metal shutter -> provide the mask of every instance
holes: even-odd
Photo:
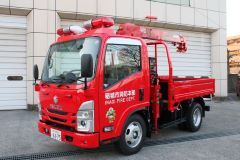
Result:
[[[209,34],[198,32],[191,32],[171,30],[165,30],[168,32],[177,34],[181,34],[186,38],[188,47],[188,51],[186,53],[180,54],[176,52],[176,48],[172,46],[170,48],[171,53],[172,57],[173,69],[173,75],[182,77],[187,76],[192,76],[197,77],[206,76],[211,77],[211,38]],[[168,65],[166,55],[164,48],[159,45],[158,50],[158,74],[161,75],[168,75]],[[154,55],[154,50],[153,46],[148,48],[149,52],[149,55],[152,56]]]
[[[22,109],[26,109],[26,28],[27,26],[26,17],[16,16],[0,15],[0,110]],[[17,78],[21,78],[18,81]]]

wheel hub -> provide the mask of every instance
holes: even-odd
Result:
[[[202,119],[201,114],[201,112],[199,108],[198,108],[194,111],[193,116],[193,125],[194,123],[195,127],[198,127],[199,126],[201,122],[201,117]]]
[[[139,122],[133,122],[129,124],[126,130],[125,135],[125,140],[127,145],[132,148],[136,147],[141,141],[142,139],[142,128]]]

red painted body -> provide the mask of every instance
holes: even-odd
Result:
[[[78,85],[74,83],[65,85],[49,84],[41,82],[34,87],[39,93],[39,98],[42,110],[42,120],[38,122],[39,131],[45,135],[50,136],[50,129],[54,128],[61,131],[61,141],[83,148],[96,148],[103,142],[120,136],[124,125],[128,117],[137,110],[152,108],[153,113],[151,118],[153,126],[153,128],[158,129],[158,119],[160,116],[159,101],[164,95],[168,95],[168,109],[171,113],[177,110],[180,102],[194,98],[201,97],[212,94],[214,94],[214,79],[202,78],[181,78],[173,77],[173,70],[171,62],[171,55],[168,49],[167,43],[158,37],[150,36],[149,39],[156,39],[156,41],[147,43],[141,37],[148,38],[137,31],[133,29],[131,33],[135,32],[137,34],[132,34],[123,32],[125,26],[122,26],[122,30],[115,34],[113,30],[108,28],[103,27],[89,30],[81,34],[64,34],[58,38],[56,43],[60,43],[85,37],[95,36],[101,38],[101,46],[97,62],[95,77],[88,84],[88,89],[84,90],[83,88],[83,84]],[[104,72],[104,61],[106,49],[106,41],[113,37],[122,37],[131,39],[135,39],[141,42],[141,62],[142,70],[125,78],[111,87],[106,89],[103,88]],[[157,78],[157,84],[154,85],[150,83],[150,74],[148,53],[147,49],[148,45],[162,45],[166,48],[166,52],[168,57],[169,71],[169,76],[163,76],[159,75]],[[76,115],[82,103],[93,99],[94,103],[94,132],[92,133],[80,132],[76,131]],[[128,91],[127,94],[132,91],[135,91],[133,98],[129,99],[125,98],[123,102],[112,104],[106,104],[106,99],[105,95],[109,93],[119,93],[123,91]],[[186,51],[186,44],[181,41],[166,41],[176,45],[178,51]],[[116,114],[113,121],[111,123],[106,116],[109,107],[114,108]],[[168,86],[168,90],[163,93],[160,93],[161,83],[166,83]],[[139,100],[139,89],[144,89],[144,100]],[[109,132],[104,132],[103,129],[108,126],[113,127],[113,130]],[[53,99],[54,96],[58,96],[59,100],[57,105],[54,104]],[[73,139],[69,141],[68,137]]]

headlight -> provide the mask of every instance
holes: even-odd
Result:
[[[93,118],[93,110],[87,111],[81,111],[81,109],[78,113],[78,118],[81,119],[88,119],[92,120]]]
[[[94,132],[94,102],[92,101],[86,101],[88,102],[84,102],[80,107],[77,114],[77,130],[81,132]]]

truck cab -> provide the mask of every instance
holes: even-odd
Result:
[[[209,110],[209,107],[205,106],[202,97],[214,93],[214,80],[210,79],[183,79],[173,78],[172,73],[167,77],[161,77],[153,70],[152,72],[147,49],[148,45],[153,45],[164,44],[162,40],[155,43],[148,43],[138,34],[140,33],[137,26],[132,27],[131,34],[124,34],[124,29],[128,30],[131,25],[121,26],[117,34],[110,28],[114,23],[112,19],[104,17],[86,22],[83,27],[71,26],[68,28],[62,28],[58,30],[58,35],[60,36],[56,42],[50,46],[45,61],[40,82],[35,84],[35,89],[39,94],[39,117],[38,128],[40,132],[54,139],[83,148],[98,148],[100,145],[110,143],[117,143],[121,152],[125,154],[132,154],[138,152],[142,147],[145,137],[150,136],[153,130],[157,130],[171,123],[184,125],[186,124],[187,108],[193,106],[199,108],[195,118],[198,123],[196,130],[200,128],[202,118],[204,115],[204,111]],[[38,69],[36,65],[34,71],[34,76],[37,81],[38,78]],[[156,70],[156,62],[153,61]],[[191,92],[189,86],[193,87]]]

